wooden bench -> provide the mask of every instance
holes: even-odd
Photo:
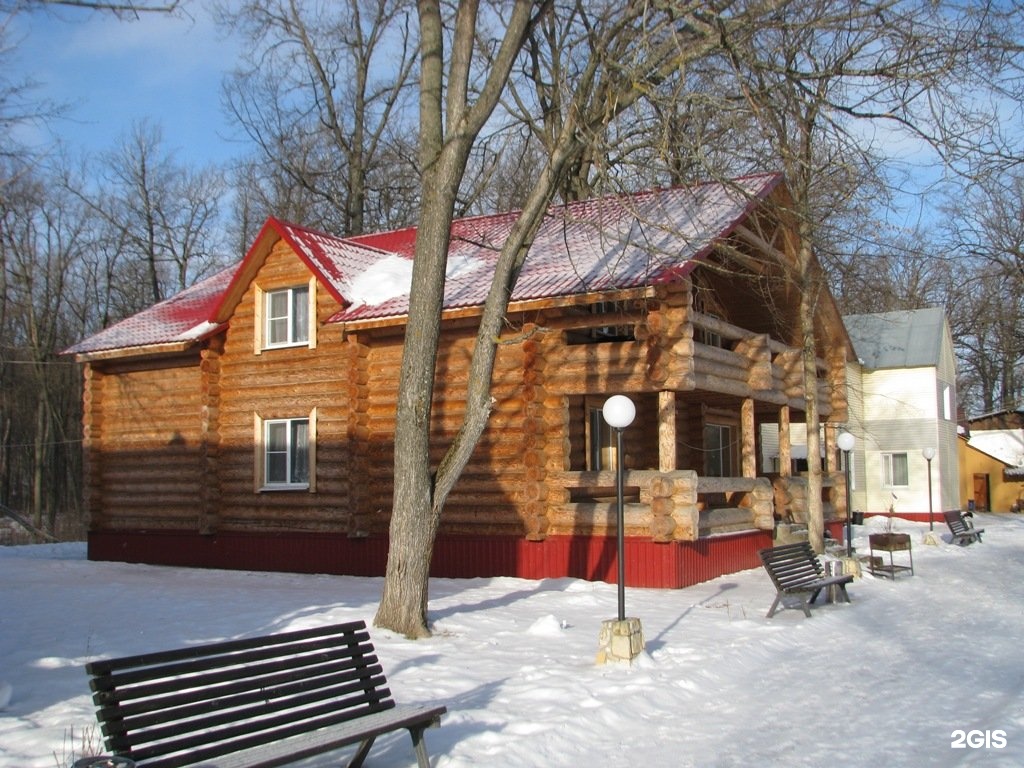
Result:
[[[348,765],[354,768],[361,765],[377,736],[406,728],[410,733],[420,768],[430,768],[423,733],[425,728],[439,724],[446,706],[396,705],[363,621],[87,663],[86,667],[106,748],[114,756],[125,757],[146,768],[165,768],[201,764],[202,768],[233,768],[281,765],[359,743]]]
[[[948,510],[943,513],[947,524],[952,534],[952,542],[963,546],[971,543],[975,541],[981,542],[984,529],[978,529],[967,523],[962,516],[959,510]]]
[[[767,614],[768,619],[773,616],[780,604],[784,605],[784,598],[791,596],[799,598],[805,615],[810,617],[810,606],[815,600],[823,588],[837,586],[841,597],[846,603],[850,602],[845,585],[853,580],[853,576],[849,575],[826,576],[818,559],[808,542],[800,542],[760,550],[759,555],[765,568],[777,589],[775,600]]]

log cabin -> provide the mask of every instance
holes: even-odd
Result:
[[[611,394],[626,394],[636,405],[636,419],[624,432],[626,584],[676,588],[758,565],[757,549],[771,545],[776,529],[807,514],[807,478],[789,470],[788,425],[804,418],[805,402],[792,225],[787,223],[785,182],[777,173],[552,206],[523,266],[510,303],[492,382],[494,405],[489,425],[445,508],[432,562],[434,576],[572,577],[616,582],[616,451],[600,408]],[[84,486],[90,559],[204,567],[370,575],[384,574],[391,501],[395,407],[416,230],[409,229],[340,238],[270,218],[240,263],[67,349],[84,367]],[[490,266],[516,214],[456,219],[452,232],[431,425],[438,460],[461,421],[477,319],[489,286]],[[830,295],[815,309],[817,394],[826,445],[823,499],[827,525],[840,528],[846,512],[843,479],[836,463],[836,425],[846,419],[845,369],[852,348]],[[776,424],[782,460],[773,474],[759,473],[758,433],[764,423]]]

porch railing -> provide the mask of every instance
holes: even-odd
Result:
[[[624,531],[626,536],[647,537],[660,542],[697,540],[702,537],[745,530],[771,530],[774,525],[772,485],[768,478],[723,478],[701,477],[694,471],[627,470],[624,474]],[[553,472],[549,479],[551,488],[561,488],[562,492],[553,491],[548,510],[548,534],[614,534],[616,527],[615,471],[610,471]]]

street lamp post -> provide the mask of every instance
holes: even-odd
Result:
[[[935,447],[927,446],[922,451],[922,455],[925,459],[927,463],[928,485],[929,526],[930,531],[934,531],[933,506],[932,483],[931,463],[936,454]]]
[[[614,429],[616,434],[616,482],[617,548],[618,618],[619,622],[625,621],[625,590],[624,515],[624,469],[622,457],[623,430],[633,422],[636,412],[634,403],[625,395],[614,395],[605,402],[602,410],[603,416],[608,425]]]
[[[846,490],[846,501],[847,557],[853,558],[852,535],[851,483],[850,458],[851,452],[855,444],[855,440],[852,434],[844,431],[838,436],[837,441],[838,446],[844,453],[845,480]]]

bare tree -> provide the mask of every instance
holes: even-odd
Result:
[[[413,275],[413,285],[399,387],[395,452],[395,485],[385,586],[375,623],[413,637],[427,634],[428,579],[431,551],[446,500],[486,426],[491,409],[490,386],[498,339],[516,278],[550,201],[562,188],[570,170],[603,127],[650,92],[658,81],[715,45],[715,26],[703,3],[658,10],[644,3],[598,5],[578,3],[567,22],[577,26],[579,46],[571,48],[577,62],[556,85],[570,95],[547,144],[547,158],[501,251],[479,325],[470,371],[464,422],[436,468],[429,461],[431,407],[450,228],[460,187],[474,146],[497,107],[525,43],[552,9],[553,3],[519,0],[507,7],[482,9],[477,1],[460,2],[447,28],[439,2],[421,0],[420,5],[420,163],[423,179]],[[484,26],[501,29],[493,39]]]
[[[105,157],[98,188],[76,188],[76,192],[106,224],[105,246],[119,255],[117,268],[128,279],[145,286],[145,293],[138,293],[123,310],[137,311],[178,291],[222,265],[218,228],[220,199],[225,189],[223,175],[216,169],[196,170],[176,162],[172,154],[163,149],[161,130],[145,122],[136,125],[118,149]]]
[[[54,8],[72,8],[102,12],[109,12],[126,19],[135,19],[147,14],[168,14],[176,12],[184,6],[181,0],[172,0],[163,3],[157,2],[126,0],[122,2],[115,0],[1,0],[0,5],[0,13],[11,13],[28,10]]]
[[[221,20],[244,33],[254,42],[245,65],[226,83],[225,106],[258,149],[265,176],[281,177],[274,185],[293,201],[304,200],[303,222],[343,234],[358,234],[368,227],[388,226],[388,205],[381,203],[390,186],[409,174],[397,173],[393,161],[403,155],[388,149],[407,143],[404,104],[415,61],[411,43],[412,5],[404,0],[353,0],[327,5],[291,0],[254,0],[222,7]],[[272,200],[277,214],[287,215],[286,200]],[[404,157],[408,169],[414,157],[411,151]]]
[[[958,255],[957,268],[949,271],[948,298],[950,308],[955,308],[954,339],[961,365],[962,397],[983,412],[1016,407],[1024,400],[1024,290],[1024,174],[1016,170],[1003,174],[990,173],[980,176],[972,187],[945,207],[945,248]]]
[[[55,531],[58,512],[78,509],[78,382],[76,365],[57,359],[57,351],[69,343],[76,328],[69,321],[69,300],[75,290],[74,265],[88,247],[88,217],[81,205],[29,169],[20,169],[0,200],[0,265],[2,269],[3,302],[0,306],[0,436],[0,501],[10,507],[29,510],[36,529]]]

